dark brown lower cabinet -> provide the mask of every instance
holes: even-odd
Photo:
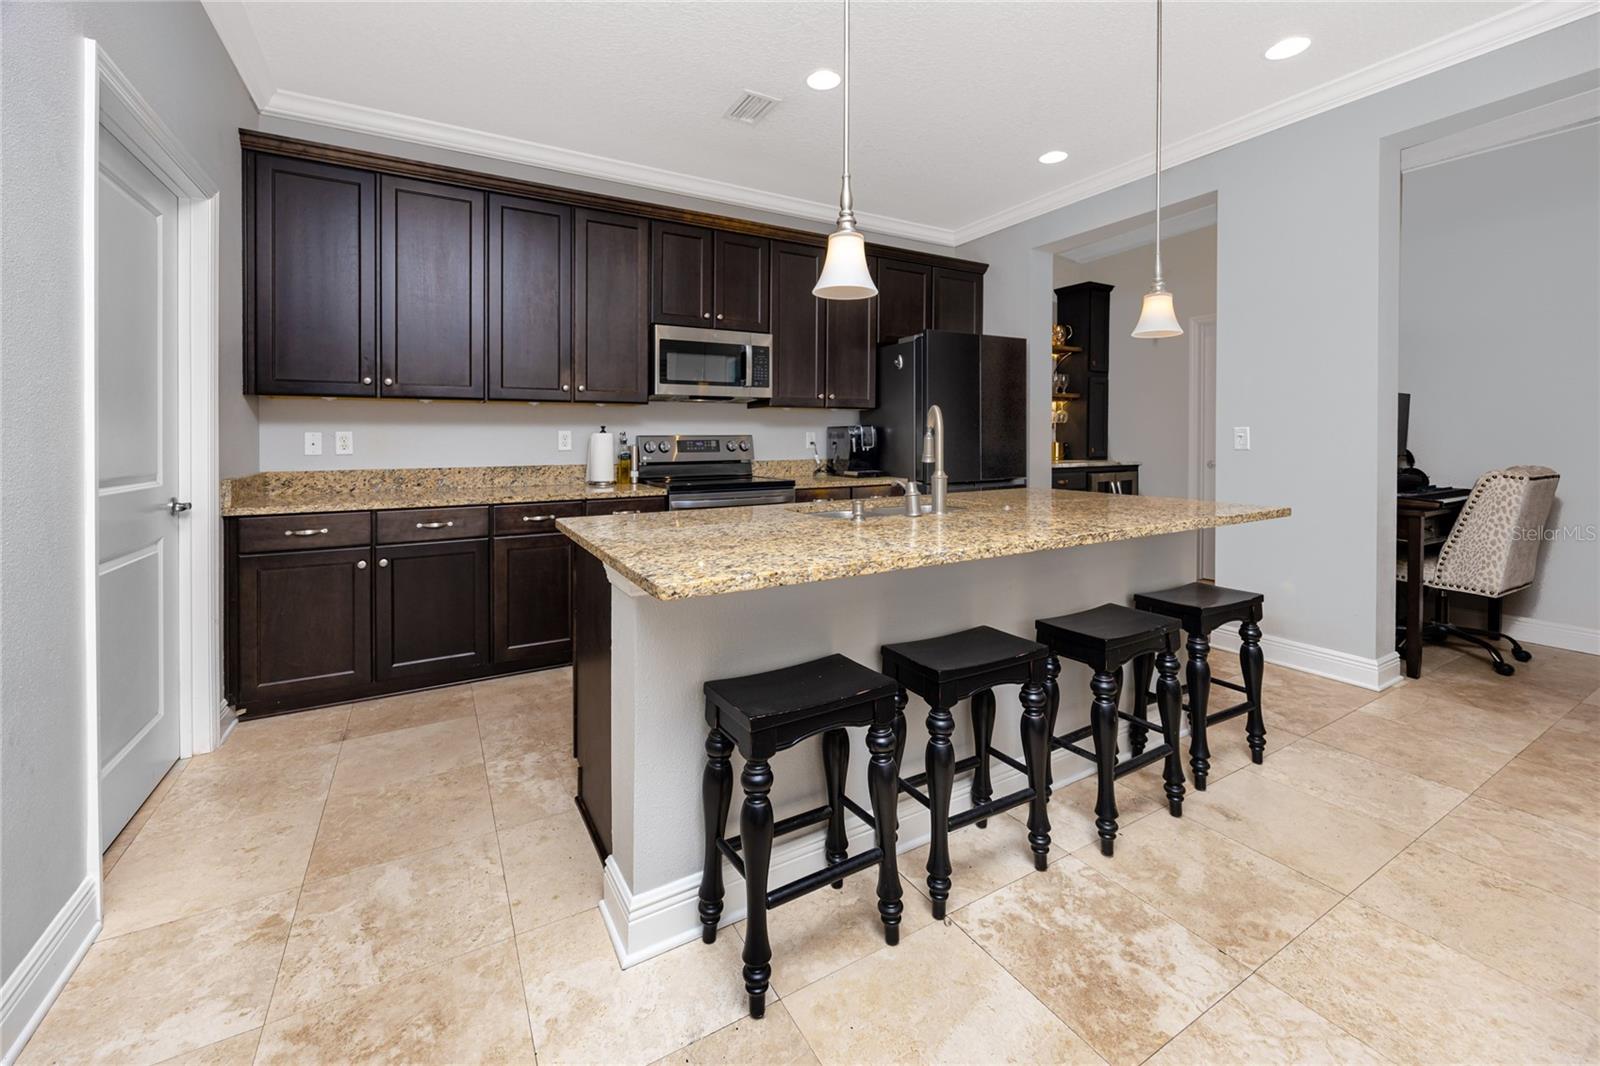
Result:
[[[493,614],[493,656],[495,663],[519,663],[530,667],[566,663],[572,658],[572,543],[560,532],[522,536],[499,536],[493,541],[492,584]]]
[[[489,592],[489,539],[476,539],[400,545],[381,545],[377,548],[378,570],[374,619],[376,676],[381,680],[459,673],[486,664],[490,659]]]
[[[258,702],[290,701],[308,705],[336,700],[366,686],[372,679],[372,553],[369,547],[279,552],[239,556],[233,582],[234,644],[237,661],[236,700],[245,707]]]

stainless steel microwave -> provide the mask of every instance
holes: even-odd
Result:
[[[718,399],[746,401],[772,398],[771,358],[772,335],[703,328],[655,325],[651,359],[651,395],[656,398],[709,400]]]

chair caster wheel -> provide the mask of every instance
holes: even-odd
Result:
[[[1532,658],[1532,654],[1521,648],[1515,648],[1512,652],[1514,658],[1519,662],[1529,662]]]
[[[1515,668],[1509,664],[1501,662],[1493,664],[1495,671],[1502,676],[1510,676],[1514,674]]]

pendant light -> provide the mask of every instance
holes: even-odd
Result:
[[[827,300],[854,300],[871,298],[878,293],[867,266],[864,237],[855,227],[849,160],[850,29],[849,0],[844,0],[843,119],[843,169],[836,231],[829,235],[823,268],[812,295]]]
[[[1172,294],[1166,290],[1162,273],[1160,226],[1161,222],[1162,79],[1162,0],[1156,0],[1156,128],[1155,151],[1155,266],[1153,287],[1144,296],[1139,320],[1131,335],[1137,339],[1160,339],[1181,336],[1184,332],[1175,315]]]

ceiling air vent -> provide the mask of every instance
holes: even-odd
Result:
[[[749,125],[753,125],[761,121],[776,106],[781,102],[779,99],[746,89],[742,94],[725,113],[724,117]]]

